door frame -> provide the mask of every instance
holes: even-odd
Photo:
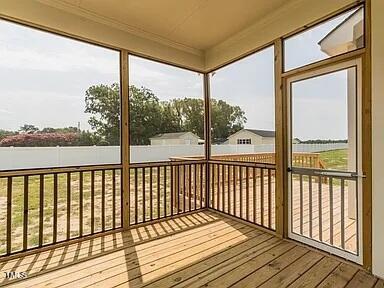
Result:
[[[363,191],[362,178],[363,172],[362,145],[363,135],[362,131],[363,117],[363,83],[362,58],[358,57],[350,60],[347,60],[304,72],[288,76],[284,80],[284,92],[287,98],[287,140],[287,163],[289,168],[286,172],[286,178],[288,182],[287,199],[288,209],[286,210],[287,224],[287,236],[292,239],[341,257],[359,264],[363,264],[363,206],[362,199]],[[357,235],[357,255],[326,243],[297,234],[292,232],[292,220],[291,216],[292,206],[291,199],[292,201],[292,174],[290,170],[291,165],[292,149],[292,83],[347,69],[352,67],[356,67],[356,127],[357,131],[356,135],[357,139],[357,166],[356,171],[358,176],[356,180],[357,186]]]

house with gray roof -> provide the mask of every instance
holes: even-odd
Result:
[[[253,145],[274,144],[275,142],[275,131],[268,130],[250,129],[243,129],[229,136],[227,141],[226,144],[235,145],[240,145],[244,144]]]
[[[191,132],[177,132],[173,133],[164,133],[158,134],[150,138],[151,145],[198,145],[200,141],[200,138],[195,134]]]

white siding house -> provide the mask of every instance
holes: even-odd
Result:
[[[176,133],[168,133],[158,134],[150,138],[151,144],[152,145],[198,145],[199,143],[200,138],[198,136],[191,132],[178,132]]]
[[[248,129],[243,129],[233,134],[228,137],[228,141],[225,143],[232,145],[239,145],[244,144],[253,145],[257,145],[274,144],[275,142],[275,131],[264,130]]]

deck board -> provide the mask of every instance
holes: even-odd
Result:
[[[383,287],[381,281],[356,267],[290,241],[283,240],[257,228],[210,211],[202,211],[197,213],[142,226],[126,231],[84,240],[80,242],[9,260],[0,262],[0,286],[7,285],[14,287],[177,287],[315,287]],[[5,280],[4,271],[27,272],[29,278],[21,280]]]

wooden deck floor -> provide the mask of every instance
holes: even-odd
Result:
[[[203,211],[192,214],[143,226],[124,232],[119,232],[89,240],[6,261],[0,262],[0,285],[11,285],[15,287],[186,287],[339,287],[384,287],[384,282],[361,270],[356,266],[342,262],[289,241],[279,239],[254,227],[209,211]],[[28,272],[28,278],[11,282],[5,279],[5,272]]]

